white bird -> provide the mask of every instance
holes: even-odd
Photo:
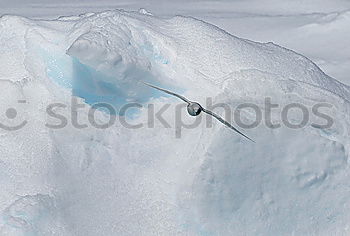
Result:
[[[202,111],[214,117],[222,123],[233,130],[251,141],[255,143],[255,141],[251,139],[247,136],[238,130],[229,123],[219,116],[213,112],[202,107],[199,103],[195,102],[192,102],[184,97],[180,95],[165,89],[155,86],[145,82],[142,82],[146,85],[155,89],[162,91],[166,93],[177,97],[187,103],[187,109],[188,113],[192,116],[198,116]]]

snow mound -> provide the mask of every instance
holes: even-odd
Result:
[[[3,114],[0,118],[1,124],[15,125],[24,120],[29,121],[24,128],[13,132],[0,130],[0,180],[3,187],[0,202],[3,218],[0,224],[2,234],[9,235],[29,233],[59,235],[311,235],[349,234],[350,205],[348,173],[349,139],[350,128],[349,115],[350,88],[324,74],[316,65],[302,55],[270,43],[262,44],[238,38],[214,26],[192,18],[179,16],[168,19],[155,17],[145,12],[110,11],[62,18],[50,21],[38,21],[15,16],[3,16],[0,20],[0,61],[3,65],[0,69],[0,108],[16,107],[19,115],[10,121]],[[215,103],[224,103],[235,107],[244,102],[254,103],[263,110],[266,97],[279,104],[300,103],[310,109],[317,101],[331,104],[332,108],[327,114],[333,118],[334,125],[327,130],[309,123],[301,129],[280,128],[271,130],[262,124],[245,132],[258,143],[252,144],[215,121],[212,129],[205,127],[204,120],[196,129],[182,129],[181,139],[175,137],[176,127],[166,128],[157,120],[154,128],[129,129],[118,123],[106,130],[88,127],[78,129],[70,123],[62,129],[50,129],[44,125],[53,121],[46,113],[47,105],[57,102],[64,104],[56,110],[69,121],[78,113],[81,124],[87,121],[88,105],[74,113],[70,112],[72,96],[84,105],[98,102],[108,102],[118,110],[127,102],[153,103],[157,109],[169,102],[171,108],[164,113],[164,119],[174,125],[174,107],[179,101],[141,85],[140,80],[172,89],[204,104],[208,97],[213,98]],[[132,117],[133,122],[147,124],[147,109],[142,109],[137,116]],[[247,122],[254,121],[254,115],[246,111],[244,115]],[[273,123],[279,120],[280,111],[272,111]],[[99,121],[103,121],[106,115],[103,111],[96,111]],[[292,118],[298,120],[298,112],[291,112]],[[183,115],[184,121],[193,122],[190,117]],[[46,220],[37,220],[42,211]],[[27,100],[24,105],[18,100]]]
[[[63,235],[66,233],[60,224],[60,220],[57,214],[57,210],[52,199],[48,196],[38,194],[34,196],[25,196],[18,199],[6,209],[3,214],[3,217],[5,224],[4,228],[2,230],[2,235],[6,235],[10,236],[19,235]]]

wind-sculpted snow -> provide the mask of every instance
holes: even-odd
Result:
[[[25,119],[28,123],[22,129],[10,132],[0,129],[0,181],[2,188],[0,196],[0,208],[2,212],[1,235],[344,235],[349,233],[350,205],[348,176],[350,88],[330,78],[308,59],[289,50],[270,43],[262,44],[238,38],[214,26],[192,18],[178,16],[167,19],[140,13],[119,11],[109,11],[42,21],[6,15],[0,19],[0,90],[1,124],[15,126]],[[70,121],[74,113],[70,112],[72,95],[81,103],[109,102],[118,110],[127,102],[152,103],[159,109],[168,102],[172,106],[162,115],[169,124],[174,124],[174,106],[180,102],[143,86],[140,80],[172,89],[191,99],[205,104],[207,96],[213,98],[215,103],[224,103],[233,108],[244,102],[252,102],[263,110],[266,97],[282,106],[292,103],[300,103],[310,109],[319,101],[332,105],[327,114],[333,118],[334,126],[326,129],[311,124],[299,129],[282,128],[270,129],[263,124],[255,128],[246,130],[247,135],[255,138],[255,145],[214,121],[213,128],[206,128],[204,120],[195,129],[182,129],[181,138],[176,138],[174,125],[168,128],[156,120],[153,128],[128,129],[119,123],[105,130],[92,127],[78,129],[69,123],[62,129],[49,129],[45,123],[58,121],[46,113],[47,105],[58,102],[66,105],[55,110]],[[147,109],[141,109],[136,116],[129,117],[133,122],[147,124]],[[88,106],[78,111],[80,125],[88,120]],[[5,112],[10,107],[18,109],[16,119],[7,120]],[[248,111],[241,111],[246,121],[254,121],[254,115]],[[281,112],[276,110],[271,113],[272,122],[278,122]],[[107,115],[102,111],[96,111],[97,120],[103,121]],[[298,112],[291,112],[290,116],[298,121]],[[183,120],[190,123],[193,119],[183,114]]]

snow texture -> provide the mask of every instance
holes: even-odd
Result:
[[[158,16],[171,17],[178,15],[191,16],[206,21],[219,27],[234,35],[260,42],[272,42],[300,53],[308,57],[330,76],[346,84],[350,85],[350,47],[348,42],[350,37],[349,20],[350,1],[344,0],[300,0],[296,1],[286,0],[179,0],[175,1],[155,0],[129,0],[125,1],[119,0],[62,0],[58,1],[48,0],[13,0],[0,2],[0,15],[7,14],[38,18],[53,19],[63,15],[77,15],[89,12],[98,12],[107,10],[120,9],[135,11],[143,9]]]
[[[146,11],[132,12],[115,10],[60,18],[56,20],[34,20],[17,16],[4,16],[0,18],[0,108],[5,111],[9,107],[15,107],[19,113],[15,119],[9,120],[1,113],[0,123],[14,126],[25,119],[29,122],[24,128],[13,132],[0,130],[0,209],[2,215],[0,235],[74,235],[83,236],[106,235],[348,235],[350,218],[349,177],[349,110],[350,88],[328,76],[306,57],[272,43],[258,43],[236,37],[217,27],[194,18],[178,16],[169,18],[153,16]],[[127,102],[136,101],[144,104],[153,103],[157,109],[168,102],[172,105],[163,117],[173,125],[174,119],[174,107],[180,101],[140,85],[141,80],[172,89],[204,105],[206,97],[213,97],[215,103],[226,103],[233,107],[243,102],[253,102],[263,108],[265,96],[282,105],[292,102],[299,102],[310,108],[317,102],[326,102],[333,105],[330,114],[335,122],[331,129],[322,129],[308,124],[305,128],[295,130],[285,127],[270,129],[263,125],[245,132],[256,140],[255,145],[215,121],[211,129],[205,127],[204,121],[197,129],[183,129],[181,139],[175,137],[176,127],[166,128],[157,120],[154,128],[128,129],[117,123],[109,129],[102,130],[91,127],[76,129],[69,123],[67,127],[56,130],[45,127],[45,123],[56,121],[46,113],[47,105],[57,101],[68,107],[56,110],[70,119],[71,97],[77,97],[80,103],[112,102],[116,109]],[[145,124],[147,109],[143,109],[131,120]],[[88,106],[78,111],[81,123],[86,122]],[[103,121],[107,115],[102,111],[97,111],[98,118]],[[245,112],[246,121],[254,120],[251,113]],[[183,113],[183,120],[191,122],[192,118]],[[271,118],[278,120],[278,111],[274,111]],[[26,100],[26,105],[17,101]]]

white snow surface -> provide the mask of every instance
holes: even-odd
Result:
[[[1,114],[0,123],[14,126],[26,119],[29,123],[21,130],[9,132],[0,129],[0,179],[1,183],[0,206],[1,216],[0,231],[3,236],[32,235],[92,235],[350,235],[349,131],[349,114],[350,88],[328,76],[306,57],[272,43],[258,43],[236,37],[217,27],[194,18],[178,16],[169,18],[153,16],[146,11],[134,12],[115,10],[60,18],[56,20],[34,20],[17,16],[4,16],[0,18],[0,108],[5,111],[9,107],[15,107],[19,114],[11,121]],[[286,127],[271,130],[264,125],[244,132],[257,141],[252,143],[214,121],[213,128],[206,128],[204,118],[199,128],[182,130],[181,138],[175,138],[174,109],[179,100],[156,92],[140,84],[140,80],[174,89],[189,98],[204,104],[207,97],[213,98],[215,103],[226,103],[233,107],[243,102],[252,102],[264,109],[264,98],[268,97],[281,105],[298,101],[309,108],[317,102],[326,102],[333,105],[330,114],[335,122],[331,129],[321,129],[308,124],[305,128],[293,130]],[[46,106],[58,101],[68,107],[56,110],[70,119],[71,97],[77,94],[80,104],[113,94],[120,102],[134,101],[155,104],[156,109],[167,103],[172,105],[163,115],[172,126],[168,129],[156,120],[154,128],[127,129],[118,123],[108,129],[102,130],[91,127],[78,129],[70,125],[56,130],[45,127],[45,123],[58,121],[47,115]],[[132,121],[147,124],[147,111],[145,107]],[[78,111],[81,123],[86,123],[88,106]],[[254,120],[254,115],[245,111],[246,121]],[[96,112],[102,122],[107,115],[102,111]],[[271,117],[277,122],[280,113],[275,110]],[[187,123],[194,120],[183,112],[183,118]],[[24,99],[28,102],[22,105],[16,101]]]
[[[38,18],[53,19],[63,15],[78,15],[87,12],[98,12],[107,10],[120,9],[135,11],[146,8],[149,13],[159,16],[171,17],[177,15],[192,16],[218,26],[234,35],[260,42],[272,42],[291,49],[308,57],[330,76],[346,84],[350,85],[350,46],[348,42],[350,37],[349,17],[350,1],[346,0],[228,0],[178,0],[174,1],[158,0],[98,0],[62,0],[58,1],[52,0],[1,0],[0,5],[0,15],[7,14]]]

